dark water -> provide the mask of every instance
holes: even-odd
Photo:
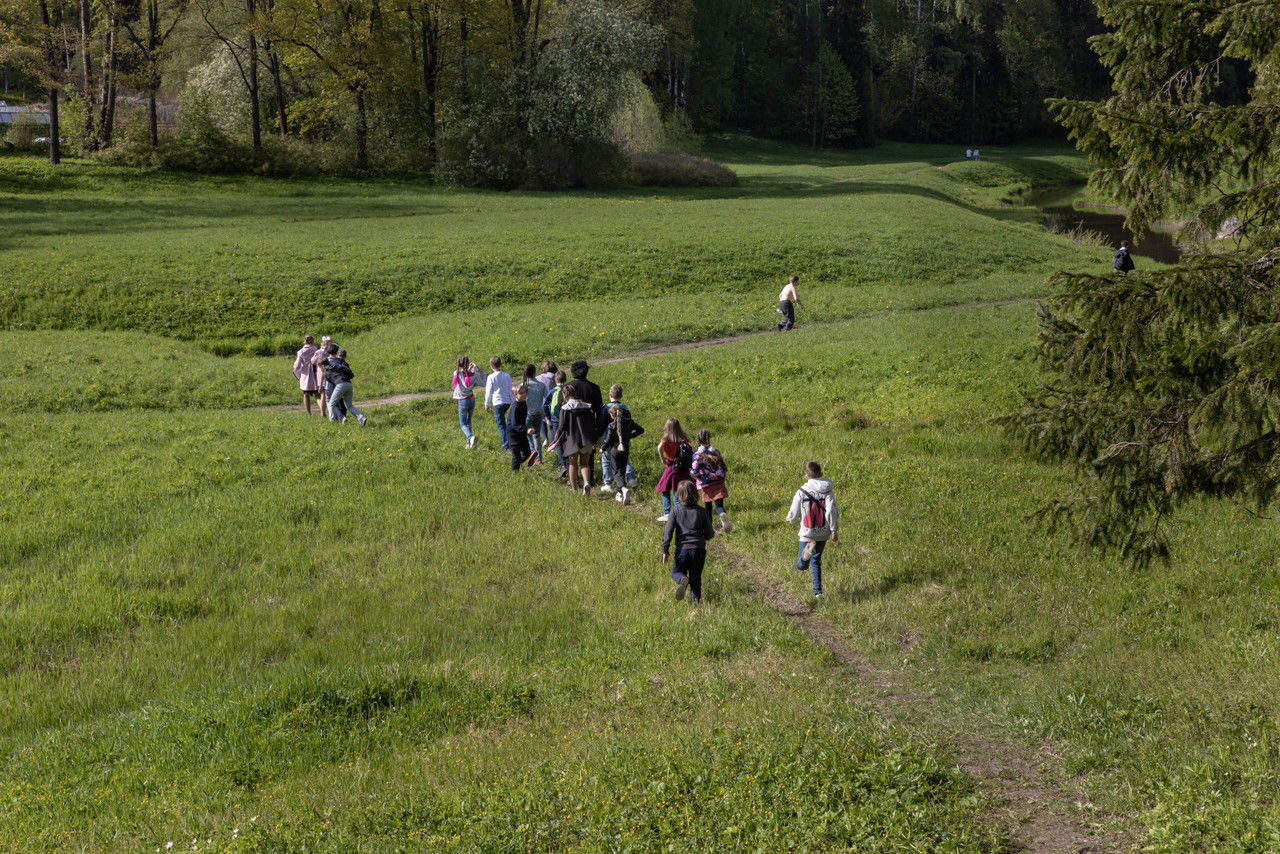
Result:
[[[1174,241],[1174,236],[1171,232],[1157,231],[1148,232],[1139,242],[1123,225],[1124,215],[1090,208],[1076,208],[1073,203],[1080,193],[1079,188],[1066,187],[1035,194],[1028,199],[1029,203],[1047,216],[1046,227],[1054,231],[1066,231],[1079,227],[1105,235],[1113,249],[1118,247],[1121,240],[1129,240],[1133,256],[1140,258],[1148,258],[1165,263],[1176,263],[1183,251]]]

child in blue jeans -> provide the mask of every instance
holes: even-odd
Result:
[[[805,466],[806,483],[795,493],[785,520],[789,523],[800,522],[799,537],[799,552],[796,564],[797,570],[809,569],[811,573],[814,598],[822,596],[821,559],[827,542],[838,542],[838,510],[832,489],[831,481],[823,476],[820,464],[816,461],[808,461]]]
[[[709,513],[701,504],[697,490],[692,480],[683,480],[676,487],[677,504],[669,513],[662,543],[661,561],[664,565],[668,562],[672,540],[676,540],[676,554],[672,577],[676,584],[675,599],[682,599],[688,589],[693,604],[698,604],[702,597],[702,574],[706,559],[706,541],[715,536]]]

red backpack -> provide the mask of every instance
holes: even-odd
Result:
[[[827,525],[825,506],[825,496],[814,495],[802,489],[801,493],[804,501],[808,502],[802,521],[803,528],[812,529],[825,529]]]

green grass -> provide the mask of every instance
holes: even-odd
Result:
[[[743,179],[731,190],[549,195],[441,191],[413,183],[196,178],[75,164],[55,172],[24,158],[0,159],[0,253],[6,265],[1,339],[17,404],[0,416],[0,848],[19,850],[214,848],[221,850],[744,850],[999,851],[1009,840],[995,806],[938,742],[941,725],[1056,750],[1064,774],[1154,852],[1276,850],[1280,648],[1274,524],[1210,503],[1185,513],[1170,567],[1141,573],[1082,554],[1024,521],[1043,499],[1070,487],[1065,473],[1021,456],[991,423],[1033,378],[1034,302],[1056,267],[1106,267],[1106,254],[1042,232],[1015,200],[1027,186],[1078,181],[1083,161],[1058,148],[988,150],[978,165],[938,147],[886,146],[862,154],[820,153],[729,137],[708,143]],[[730,465],[731,546],[804,597],[784,510],[806,459],[819,458],[836,482],[845,528],[828,555],[823,616],[923,699],[887,721],[856,680],[754,595],[720,559],[708,566],[708,606],[692,618],[655,558],[660,529],[646,517],[571,496],[542,471],[513,476],[498,453],[463,453],[451,400],[375,409],[365,431],[251,406],[298,402],[287,356],[303,333],[334,332],[351,351],[359,396],[442,389],[457,352],[522,361],[593,359],[660,344],[768,328],[782,277],[799,271],[806,305],[797,331],[595,368],[597,383],[621,382],[637,420],[651,432],[636,457],[648,506],[658,467],[649,444],[668,415],[710,430]]]

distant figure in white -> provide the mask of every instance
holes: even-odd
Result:
[[[965,154],[966,160],[970,160],[973,159],[973,151],[970,149],[966,149]]]
[[[795,316],[794,309],[796,305],[803,309],[803,303],[799,300],[796,287],[799,281],[798,275],[791,274],[788,282],[779,295],[779,306],[777,311],[782,317],[776,328],[780,331],[793,329],[795,322]]]

